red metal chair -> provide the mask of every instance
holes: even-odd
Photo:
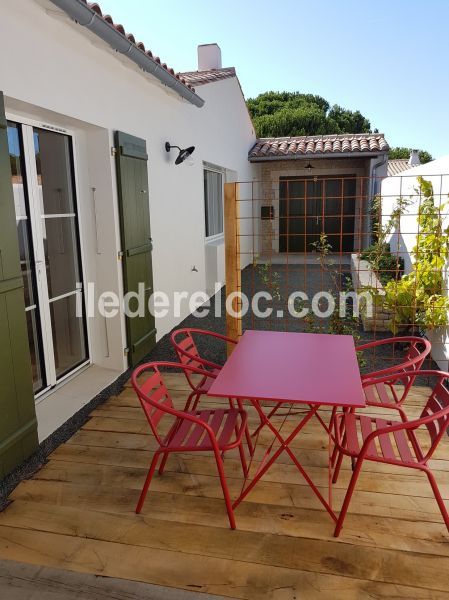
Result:
[[[204,376],[200,378],[193,377],[191,373],[186,370],[186,377],[189,385],[192,390],[187,402],[186,409],[190,408],[190,404],[193,399],[193,410],[197,407],[200,397],[208,392],[214,378],[213,375],[216,375],[222,367],[221,365],[205,358],[201,356],[194,338],[196,336],[202,336],[211,338],[228,343],[236,344],[237,342],[223,335],[210,331],[194,328],[182,328],[174,331],[171,335],[170,340],[181,364],[192,366],[199,368],[203,371]]]
[[[212,382],[222,367],[221,365],[206,358],[201,355],[195,342],[194,337],[207,337],[227,343],[238,344],[235,340],[220,334],[211,331],[194,328],[185,328],[174,331],[171,335],[170,340],[181,364],[200,368],[205,375],[200,378],[194,378],[191,373],[187,370],[185,372],[188,383],[192,391],[188,398],[186,406],[186,410],[188,410],[193,399],[192,409],[196,409],[198,405],[201,395],[206,394],[212,384]],[[245,435],[248,447],[251,454],[253,454],[253,444],[248,430]],[[243,410],[241,399],[236,400],[239,410]],[[234,400],[229,398],[230,407],[234,409]]]
[[[155,362],[142,365],[133,372],[131,380],[158,445],[152,460],[135,512],[140,513],[159,459],[162,455],[162,459],[159,469],[159,474],[163,473],[169,453],[190,452],[213,452],[215,457],[231,529],[235,529],[236,525],[223,465],[222,454],[235,448],[239,449],[243,473],[246,478],[248,472],[242,440],[247,427],[247,413],[239,409],[206,409],[195,411],[183,411],[175,409],[172,399],[164,383],[160,368],[170,368],[204,376],[204,371],[192,366],[168,362]],[[168,432],[164,436],[160,431],[160,424],[165,419],[170,421]]]
[[[365,389],[366,405],[398,410],[402,420],[406,422],[407,418],[403,406],[413,382],[413,377],[405,375],[399,381],[396,377],[397,374],[415,372],[421,369],[424,361],[431,351],[431,343],[424,338],[413,336],[388,338],[367,343],[356,348],[357,352],[379,348],[381,352],[385,353],[384,346],[391,345],[390,356],[392,360],[399,358],[401,362],[397,362],[389,367],[361,375],[363,381],[377,381],[376,385],[369,386]],[[402,390],[395,388],[390,380],[379,381],[390,374],[395,376],[395,381],[403,386]]]
[[[358,477],[365,460],[415,469],[425,472],[428,478],[445,523],[449,532],[449,515],[433,474],[428,464],[449,425],[449,391],[443,383],[449,376],[445,371],[414,371],[408,375],[413,381],[417,376],[436,377],[437,381],[419,418],[406,422],[355,414],[350,412],[337,415],[334,422],[335,432],[333,440],[338,453],[336,464],[332,479],[332,484],[337,481],[343,457],[348,456],[355,460],[355,466],[336,526],[334,534],[337,538],[341,530]],[[395,382],[403,377],[403,373],[380,378],[379,382]],[[374,383],[367,381],[362,383],[365,389]],[[416,434],[418,429],[423,432],[419,438]]]

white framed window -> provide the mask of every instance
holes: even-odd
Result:
[[[205,214],[205,232],[206,238],[216,237],[223,234],[223,173],[221,170],[205,167],[204,170],[204,192]]]

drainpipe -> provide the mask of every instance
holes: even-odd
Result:
[[[127,56],[130,60],[136,64],[144,71],[152,75],[165,85],[175,91],[182,97],[195,106],[200,107],[204,106],[204,100],[187,87],[171,73],[162,67],[161,65],[139,48],[100,16],[82,0],[50,0],[54,4],[80,25],[85,27],[103,40],[115,50]]]
[[[388,160],[388,153],[382,160],[378,162],[372,167],[371,172],[371,179],[372,183],[371,198],[374,198],[378,191],[379,183],[375,178],[375,174],[378,168],[386,164]]]
[[[376,163],[374,165],[371,169],[370,177],[371,179],[371,185],[370,202],[371,204],[375,196],[378,192],[380,186],[380,182],[376,179],[375,175],[378,168],[386,164],[388,160],[388,154],[386,154],[384,158]],[[367,233],[369,233],[370,224],[368,221],[367,225],[368,229]],[[367,238],[369,236],[366,236],[366,240]]]

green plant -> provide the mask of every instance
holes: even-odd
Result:
[[[412,329],[416,327],[427,329],[448,325],[449,299],[443,293],[444,289],[443,270],[446,264],[449,247],[449,228],[443,226],[443,219],[441,213],[444,206],[435,206],[432,183],[418,176],[419,189],[415,191],[420,194],[421,202],[418,210],[416,243],[412,250],[413,265],[411,272],[404,276],[399,280],[392,280],[385,286],[385,303],[393,312],[391,327],[394,334],[401,328]]]
[[[358,111],[352,111],[336,105],[331,107],[327,100],[317,95],[294,92],[276,92],[272,91],[263,93],[256,97],[248,99],[247,103],[258,137],[285,136],[312,135],[347,133],[359,133],[370,132],[371,128],[369,120]]]
[[[279,302],[283,298],[280,290],[280,275],[277,271],[272,269],[271,265],[267,263],[262,263],[258,264],[255,260],[254,265],[256,267],[262,282],[271,293],[272,297],[277,299]]]
[[[384,242],[382,243],[374,244],[361,252],[360,258],[369,262],[378,276],[381,282],[384,286],[392,279],[398,279],[402,276],[404,269],[404,259],[401,257],[393,255],[391,252],[389,243]]]
[[[390,149],[389,154],[389,159],[409,159],[412,148],[402,147],[395,147]],[[428,152],[424,150],[419,150],[418,152],[421,165],[433,160],[432,155]]]

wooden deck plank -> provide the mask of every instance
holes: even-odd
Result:
[[[242,527],[235,532],[214,525],[199,527],[194,524],[162,521],[149,517],[140,517],[117,515],[113,517],[105,513],[85,511],[81,514],[76,508],[70,508],[40,505],[19,505],[11,508],[9,517],[2,521],[3,526],[46,532],[155,549],[175,551],[184,554],[193,554],[268,566],[273,566],[332,575],[347,575],[361,579],[406,585],[410,582],[410,577],[419,569],[421,574],[420,585],[425,588],[444,590],[449,587],[449,556],[435,556],[435,543],[432,552],[423,553],[410,550],[402,553],[399,568],[394,550],[372,546],[357,545],[341,539],[334,543],[333,539],[313,539],[301,536],[281,536],[247,531]]]
[[[48,566],[248,600],[291,600],[302,598],[445,598],[449,597],[449,536],[425,476],[410,470],[366,462],[342,534],[337,540],[333,536],[333,524],[285,453],[236,511],[238,531],[230,532],[215,464],[210,456],[194,453],[170,457],[163,477],[155,476],[141,515],[135,515],[134,509],[155,445],[134,392],[128,385],[121,394],[96,408],[83,428],[51,455],[49,461],[31,480],[22,482],[11,495],[12,503],[0,516],[0,557]],[[292,446],[314,481],[326,494],[328,445],[326,434],[317,420],[311,420]],[[449,440],[445,440],[433,464],[443,494],[449,501]],[[243,482],[236,450],[224,459],[231,495],[236,496]],[[183,375],[171,373],[164,375],[177,407],[182,407],[189,389]],[[334,494],[334,506],[340,506],[351,474],[350,461],[345,461]],[[427,388],[414,389],[407,404],[408,415],[419,416]],[[266,428],[261,434],[252,467],[256,469],[273,436]],[[204,407],[227,405],[226,399],[202,398]],[[283,432],[288,433],[300,417],[291,415],[284,423]],[[371,414],[395,419],[395,412],[374,408]],[[253,408],[248,405],[250,427],[256,427],[259,420]],[[321,411],[326,420],[330,411]],[[277,416],[278,425],[285,417]]]
[[[144,599],[149,600],[223,600],[224,597],[213,596],[158,586],[121,579],[101,577],[91,574],[44,567],[10,561],[0,561],[0,598],[7,600],[140,600]]]
[[[140,450],[117,447],[117,434],[111,433],[109,446],[79,445],[74,443],[62,445],[51,454],[51,460],[72,460],[76,462],[88,462],[86,463],[147,467],[150,455],[147,450]],[[306,467],[310,466],[327,468],[328,455],[324,452],[309,451],[302,449],[300,453],[301,463]],[[398,468],[371,461],[367,461],[363,472],[384,473],[398,473]],[[430,462],[434,471],[441,471],[437,478],[442,477],[441,481],[447,482],[449,478],[449,460],[435,460]],[[261,460],[266,446],[259,445],[255,450],[254,461]],[[291,459],[285,455],[281,455],[275,466],[284,464],[292,465]],[[416,478],[416,473],[410,469],[401,469],[399,475]],[[229,451],[227,459],[238,459],[238,452]],[[343,461],[342,470],[351,469],[350,461]],[[182,456],[191,457],[192,453],[186,453]]]
[[[380,516],[389,516],[420,521],[441,521],[441,516],[436,503],[432,498],[372,492],[359,490],[354,496],[351,506],[351,513],[368,514]],[[103,485],[107,487],[118,486],[136,490],[136,497],[143,484],[145,472],[141,470],[116,468],[111,471],[106,465],[96,469],[88,468],[92,465],[80,465],[80,470],[50,465],[35,475],[34,481],[40,480],[69,482],[74,484]],[[245,501],[260,504],[271,504],[285,507],[298,506],[318,510],[322,510],[319,502],[306,485],[279,483],[261,480]],[[163,477],[155,477],[151,490],[169,493],[175,493],[214,498],[222,498],[222,493],[217,477],[190,473],[178,473],[167,471]],[[228,477],[228,483],[231,495],[237,496],[241,488],[242,480]],[[341,506],[345,491],[337,488],[334,492],[335,506]],[[327,490],[323,487],[321,490],[324,495]],[[17,492],[13,492],[13,499]]]
[[[321,510],[294,506],[285,507],[281,505],[244,502],[239,508],[237,516],[238,526],[248,531],[285,535],[304,536],[312,538],[329,539],[336,543],[341,540],[369,545],[376,544],[378,539],[384,539],[387,548],[391,547],[396,548],[398,543],[408,548],[415,548],[414,544],[422,540],[442,544],[446,539],[446,529],[440,518],[434,522],[410,520],[388,517],[377,518],[368,514],[353,512],[345,527],[345,535],[337,540],[332,538],[333,526],[327,514]],[[25,483],[14,494],[14,501],[40,503],[104,512],[112,514],[126,514],[133,515],[138,495],[137,490],[121,487],[111,488],[104,486],[95,487],[70,483],[41,480],[32,480]],[[161,520],[177,521],[228,528],[222,499],[203,496],[193,496],[180,493],[159,492],[153,490],[148,504],[144,506],[142,514]],[[445,547],[440,550],[439,554],[446,555]],[[166,511],[169,504],[171,511]]]
[[[87,507],[81,513],[75,499],[68,494],[58,503],[57,499],[44,502],[41,496],[30,493],[24,500],[17,498],[8,512],[1,518],[1,524],[11,526],[125,543],[151,546],[156,543],[160,544],[166,532],[171,535],[173,549],[186,550],[188,546],[176,546],[177,532],[183,530],[180,524],[189,524],[195,540],[204,539],[204,535],[209,536],[208,541],[203,548],[196,547],[196,553],[213,552],[208,547],[220,528],[228,530],[225,518],[217,520],[217,512],[224,515],[222,502],[218,499],[212,501],[215,514],[211,511],[190,513],[181,495],[171,495],[175,507],[176,519],[168,519],[160,504],[165,500],[162,494],[158,494],[142,517],[136,518],[132,509],[134,497],[129,493],[130,509],[129,513],[113,512],[114,507],[103,489],[103,495],[96,493],[98,504]],[[271,505],[262,505],[258,507],[248,503],[238,514],[238,532],[235,536],[242,539],[242,544],[252,544],[255,548],[263,532],[265,541],[273,536],[299,538],[309,540],[320,540],[329,544],[351,544],[353,548],[360,546],[388,550],[399,550],[421,554],[449,557],[449,547],[440,543],[444,538],[444,525],[389,518],[377,520],[365,515],[353,515],[345,530],[345,536],[334,540],[332,525],[326,514],[317,510],[295,508],[286,513]],[[140,538],[134,528],[138,529],[151,524],[151,533],[147,528],[144,536]],[[255,556],[254,562],[266,560]],[[218,530],[211,534],[208,526]],[[206,534],[201,530],[206,527]],[[275,545],[282,543],[276,540]]]
[[[35,475],[37,479],[46,479],[65,480],[69,477],[78,481],[96,481],[108,485],[114,480],[132,483],[132,487],[141,487],[148,468],[149,458],[144,466],[117,466],[80,463],[52,460]],[[410,476],[403,476],[401,468],[394,471],[383,473],[382,477],[373,477],[371,473],[362,471],[357,487],[360,491],[426,498],[434,497],[426,475],[415,472]],[[210,457],[197,454],[171,455],[164,473],[183,476],[207,476],[215,478],[217,474],[216,467]],[[308,486],[293,464],[275,464],[264,476],[263,481],[268,483]],[[239,461],[225,458],[225,468],[228,478],[233,478],[233,486],[236,488],[244,482]],[[328,479],[327,468],[309,467],[306,470],[318,487],[326,488]],[[351,473],[349,469],[342,472],[337,483],[333,485],[334,490],[347,490]],[[449,483],[446,478],[446,483],[439,477],[440,490],[444,498],[449,499]],[[256,471],[260,463],[253,461],[252,472]],[[347,467],[351,463],[347,458]]]
[[[64,535],[33,531],[0,525],[0,559],[6,554],[13,560],[113,577],[130,578],[134,580],[250,600],[304,597],[324,599],[373,597],[378,598],[390,598],[400,595],[405,598],[427,598],[444,597],[434,585],[429,589],[362,580],[352,577],[323,574],[273,566],[261,568],[258,564],[205,556],[199,560],[197,555],[126,545],[126,552],[120,544]]]

